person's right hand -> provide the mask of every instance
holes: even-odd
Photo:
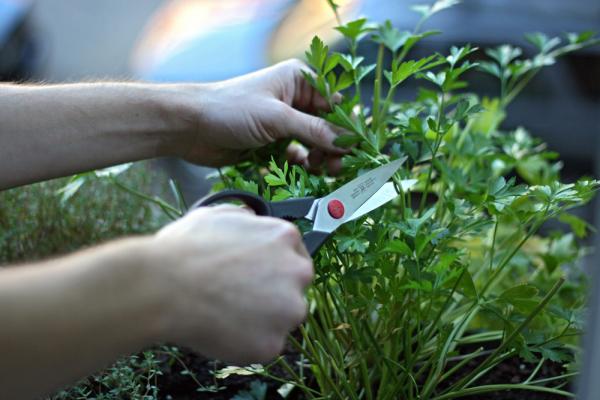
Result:
[[[237,206],[223,205],[199,209],[165,227],[152,238],[153,272],[168,291],[162,326],[163,340],[191,347],[210,357],[242,364],[267,361],[276,356],[283,348],[287,334],[304,320],[306,313],[304,289],[313,279],[313,263],[305,248],[299,231],[293,224],[279,219],[257,216]]]

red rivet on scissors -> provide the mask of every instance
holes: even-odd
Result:
[[[344,206],[342,202],[338,200],[334,199],[329,201],[327,207],[328,213],[329,211],[330,216],[336,219],[342,218],[344,214]]]

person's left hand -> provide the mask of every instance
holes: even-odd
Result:
[[[230,80],[197,86],[202,89],[195,92],[197,123],[191,139],[183,141],[182,147],[178,153],[188,161],[209,166],[221,166],[231,164],[243,159],[251,149],[255,149],[281,139],[294,138],[309,146],[310,152],[302,146],[292,144],[287,150],[288,160],[309,168],[317,168],[326,161],[329,173],[336,173],[341,167],[340,156],[346,151],[333,145],[333,141],[341,131],[315,115],[330,108],[328,103],[304,78],[301,70],[309,70],[305,64],[298,60],[289,60],[265,69]],[[333,98],[338,102],[342,97],[337,93]]]

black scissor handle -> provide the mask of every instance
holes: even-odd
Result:
[[[215,193],[202,198],[192,205],[189,210],[192,210],[198,208],[228,201],[239,201],[253,210],[257,216],[273,216],[271,204],[255,194],[249,192],[236,190],[226,190]]]
[[[257,215],[264,216],[272,216],[292,221],[303,218],[307,215],[316,198],[311,197],[295,198],[281,201],[269,202],[259,196],[249,192],[236,190],[225,190],[205,197],[196,202],[190,209],[211,205],[222,202],[231,201],[238,201],[251,208]]]

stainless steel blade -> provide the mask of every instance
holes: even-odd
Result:
[[[332,232],[338,227],[345,222],[368,200],[384,186],[385,184],[400,167],[407,158],[402,158],[394,161],[370,171],[356,178],[320,200],[314,223],[313,229],[324,232]],[[333,200],[337,200],[343,203],[344,212],[342,218],[334,218],[329,214],[328,205]]]
[[[378,208],[397,197],[398,193],[393,182],[388,182],[376,193],[361,206],[359,208],[347,221],[352,221]],[[419,181],[415,179],[409,179],[400,181],[403,191],[408,191]]]

